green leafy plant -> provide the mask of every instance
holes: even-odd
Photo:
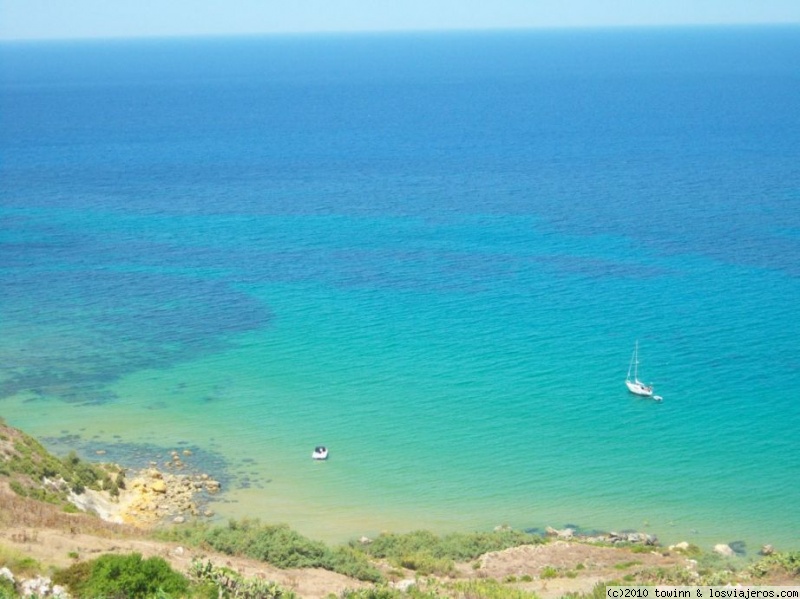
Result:
[[[481,580],[459,581],[447,586],[451,593],[442,593],[442,596],[447,596],[464,597],[472,599],[534,599],[538,596],[534,593],[517,588],[517,587],[504,585],[493,579],[485,579]]]
[[[73,594],[84,597],[107,597],[123,599],[137,597],[151,597],[161,593],[173,594],[179,596],[185,595],[189,587],[188,580],[180,574],[172,570],[168,563],[162,558],[156,557],[145,559],[137,553],[122,555],[107,554],[89,562],[79,562],[53,575],[54,583],[66,585]]]
[[[204,562],[194,559],[189,570],[189,575],[197,582],[210,584],[218,597],[235,597],[239,599],[293,599],[295,596],[293,592],[285,590],[275,583],[259,579],[246,579],[229,568],[214,566],[210,561]]]
[[[641,561],[632,560],[634,561],[630,561],[620,562],[614,565],[614,569],[622,570],[627,569],[635,565],[641,565]]]
[[[540,578],[545,579],[549,579],[558,577],[558,570],[551,566],[546,566],[541,570],[540,574]]]
[[[451,576],[455,574],[455,563],[471,561],[488,552],[501,550],[519,545],[543,543],[541,537],[513,530],[504,529],[498,531],[478,533],[455,533],[439,536],[429,531],[422,530],[401,534],[383,534],[367,544],[354,541],[349,544],[356,551],[378,559],[385,559],[395,566],[413,570],[419,575],[426,576],[430,575]],[[473,569],[480,569],[480,562],[473,562]]]
[[[160,538],[176,541],[189,545],[200,546],[231,555],[240,555],[264,561],[280,568],[306,568],[317,567],[333,571],[367,581],[377,582],[383,580],[380,571],[372,565],[366,555],[355,551],[352,547],[330,548],[323,543],[309,539],[284,525],[266,525],[255,519],[231,520],[226,526],[216,527],[201,524],[165,531],[159,534]]]
[[[779,572],[788,574],[795,577],[800,577],[800,551],[795,551],[791,552],[781,552],[763,557],[751,565],[748,569],[749,573],[755,577],[760,578],[774,572]]]

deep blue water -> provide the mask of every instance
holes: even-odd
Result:
[[[26,43],[0,44],[0,364],[0,416],[60,447],[79,434],[82,449],[189,444],[228,463],[232,483],[219,513],[286,521],[313,535],[344,538],[387,528],[486,528],[505,521],[520,528],[577,522],[588,528],[643,528],[671,540],[795,544],[800,536],[799,278],[800,252],[800,31],[797,27],[561,31]],[[628,396],[623,383],[635,340],[640,340],[643,376],[665,397],[661,404]],[[329,464],[310,464],[310,449],[320,441],[332,446]]]

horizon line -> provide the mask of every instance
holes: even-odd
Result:
[[[559,31],[582,31],[656,29],[735,29],[768,27],[800,27],[800,21],[765,21],[757,22],[646,23],[632,24],[556,25],[491,27],[429,27],[386,29],[342,29],[298,30],[239,32],[206,32],[180,33],[99,35],[81,36],[32,36],[6,37],[0,33],[0,43],[15,42],[104,41],[188,39],[276,37],[347,36],[374,35],[405,35],[447,33],[513,33]]]

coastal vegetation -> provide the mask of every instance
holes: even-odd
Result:
[[[81,494],[87,489],[107,491],[112,498],[118,496],[121,489],[125,489],[125,477],[123,469],[114,464],[95,464],[82,459],[73,451],[61,460],[49,453],[37,440],[21,431],[8,426],[0,418],[0,476],[7,478],[9,486],[17,495],[59,505],[68,511],[76,511],[74,505],[67,500],[70,493]]]
[[[238,521],[232,519],[224,526],[216,526],[200,523],[179,528],[165,529],[154,534],[160,539],[179,542],[186,545],[210,549],[227,555],[248,557],[269,563],[280,568],[322,568],[361,580],[377,582],[382,579],[381,573],[364,555],[346,546],[331,548],[320,542],[309,539],[284,525],[274,525],[262,524],[258,519],[246,519]]]
[[[518,531],[503,529],[491,532],[457,533],[440,536],[428,531],[418,531],[402,534],[383,533],[374,539],[355,540],[345,545],[331,548],[303,536],[284,525],[268,525],[252,519],[232,520],[224,526],[213,526],[203,523],[167,529],[154,533],[161,539],[213,550],[229,555],[245,556],[267,562],[281,568],[322,568],[364,581],[381,582],[386,578],[374,564],[376,560],[384,561],[394,568],[413,571],[420,576],[449,576],[455,574],[456,562],[466,562],[491,551],[498,551],[517,546],[544,543],[542,537]]]
[[[486,553],[523,545],[543,544],[544,540],[541,536],[503,528],[490,532],[464,533],[453,533],[442,536],[424,530],[401,534],[383,534],[368,542],[351,541],[350,546],[355,551],[370,557],[385,560],[395,567],[409,569],[423,576],[431,575],[448,576],[455,573],[456,562],[465,562],[473,560]]]
[[[53,577],[53,582],[68,588],[73,595],[80,597],[126,597],[185,596],[189,590],[189,582],[186,577],[174,571],[163,558],[155,557],[144,559],[138,553],[123,555],[106,554],[90,561],[82,561],[56,572]]]
[[[0,422],[0,599],[42,595],[24,584],[61,585],[73,597],[114,598],[137,597],[162,599],[236,597],[246,598],[375,599],[435,598],[518,599],[541,596],[593,599],[605,596],[605,585],[622,584],[720,585],[725,584],[797,584],[800,579],[800,552],[773,552],[753,560],[733,550],[726,556],[686,543],[667,548],[656,545],[653,538],[637,533],[613,534],[597,539],[573,538],[571,530],[551,530],[544,536],[501,527],[492,531],[440,535],[422,530],[405,533],[386,533],[333,546],[303,536],[286,525],[264,523],[256,519],[231,520],[219,526],[203,520],[147,529],[108,522],[93,514],[77,513],[68,498],[92,488],[113,497],[113,488],[127,493],[121,467],[93,464],[72,454],[60,459],[49,454],[38,441]],[[297,592],[304,575],[322,577],[314,591]],[[51,542],[55,530],[60,554],[38,551]],[[130,549],[133,542],[146,544],[148,555]]]
[[[796,578],[800,577],[800,551],[777,553],[768,555],[754,563],[750,566],[749,571],[755,578],[763,578],[770,575],[782,574],[788,577]]]

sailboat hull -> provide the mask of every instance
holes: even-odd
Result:
[[[638,340],[637,340],[631,359],[625,384],[630,392],[638,396],[651,397],[653,396],[653,387],[649,385],[646,385],[638,379]],[[633,373],[633,377],[631,377],[632,371]]]
[[[650,397],[653,395],[653,391],[652,387],[647,386],[637,380],[635,381],[626,380],[626,385],[629,391],[634,394],[641,396]]]

